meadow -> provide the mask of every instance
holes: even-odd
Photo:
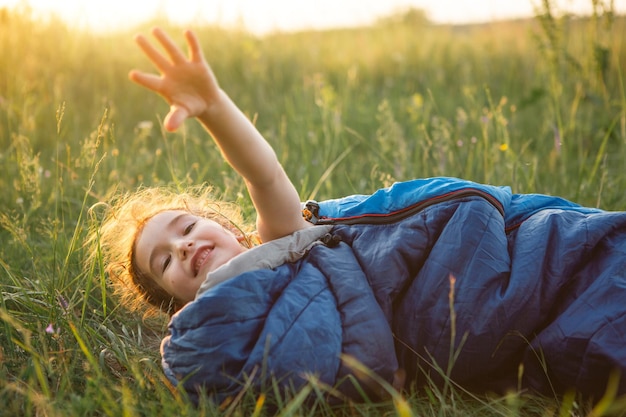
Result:
[[[159,98],[127,80],[131,68],[152,69],[132,40],[135,32],[147,33],[154,24],[167,28],[182,43],[182,29],[162,19],[125,31],[102,34],[74,30],[56,19],[41,20],[24,8],[0,11],[0,329],[0,416],[103,416],[324,415],[517,416],[624,415],[626,400],[609,395],[593,407],[573,395],[558,399],[513,392],[505,397],[477,396],[458,390],[421,389],[387,403],[329,407],[316,385],[280,398],[248,392],[223,407],[205,402],[195,408],[165,380],[160,368],[159,341],[166,332],[167,318],[126,311],[112,295],[100,263],[86,264],[85,238],[98,226],[100,204],[115,194],[144,185],[169,185],[180,189],[192,184],[210,184],[217,195],[240,205],[251,223],[255,219],[243,184],[223,160],[200,125],[190,121],[177,133],[166,133],[160,124],[168,106]],[[387,17],[369,27],[254,36],[243,29],[194,26],[219,82],[273,146],[304,200],[333,198],[356,193],[368,193],[399,180],[444,175],[512,187],[514,192],[559,195],[585,205],[612,210],[626,210],[626,18],[614,14],[610,2],[594,1],[595,15],[584,18],[573,17],[543,0],[534,19],[464,26],[431,25],[420,11],[412,10]],[[303,401],[311,393],[315,400]]]

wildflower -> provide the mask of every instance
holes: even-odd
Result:
[[[45,332],[49,334],[55,334],[57,332],[54,327],[52,323],[51,323],[46,327]]]
[[[115,148],[113,150],[112,148],[111,154],[114,158],[115,157],[119,156],[119,149]]]
[[[158,156],[162,155],[162,150],[161,148],[157,148],[155,151],[155,154],[158,158]]]
[[[141,121],[137,124],[137,128],[140,130],[148,130],[152,129],[153,125],[153,121],[149,121],[145,120],[147,121]]]
[[[503,152],[507,151],[509,148],[508,144],[504,143],[499,146],[499,150]]]
[[[418,108],[418,109],[423,107],[424,103],[424,100],[422,95],[418,93],[416,93],[411,96],[411,103],[413,107]]]
[[[463,147],[464,142],[463,141],[459,139],[459,141],[458,139],[456,143],[458,148]]]
[[[472,136],[470,140],[470,141],[472,144],[476,144],[478,140],[475,136]]]
[[[20,205],[22,205],[24,203],[24,199],[22,197],[18,197],[16,200],[16,203]]]

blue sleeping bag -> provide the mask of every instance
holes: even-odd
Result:
[[[626,372],[626,213],[586,208],[556,197],[529,194],[513,195],[508,187],[494,187],[451,178],[432,178],[399,183],[371,194],[307,204],[306,213],[311,222],[325,228],[323,237],[315,240],[299,258],[276,266],[250,269],[212,285],[171,318],[169,335],[162,342],[163,367],[168,378],[196,400],[202,392],[218,403],[237,394],[245,383],[261,391],[273,380],[288,389],[299,389],[312,377],[352,399],[379,395],[377,386],[341,361],[344,355],[352,357],[390,383],[399,368],[406,373],[406,387],[444,383],[447,378],[473,392],[501,392],[520,388],[547,395],[558,395],[573,389],[590,398],[600,398],[613,371]],[[626,394],[626,375],[618,389]]]

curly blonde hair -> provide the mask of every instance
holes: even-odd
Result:
[[[237,205],[213,199],[211,188],[204,186],[196,186],[181,192],[168,187],[155,187],[145,188],[119,195],[106,204],[100,203],[90,208],[93,214],[99,206],[105,208],[101,221],[96,221],[96,226],[88,238],[90,248],[89,263],[101,261],[111,281],[115,295],[119,297],[121,304],[132,310],[142,310],[146,308],[146,301],[150,305],[146,312],[156,309],[171,315],[183,307],[184,303],[169,294],[136,266],[134,249],[136,239],[148,220],[158,213],[169,210],[184,210],[196,215],[215,221],[223,227],[246,237],[242,244],[246,247],[251,247],[255,238],[250,229],[244,226],[241,211]]]

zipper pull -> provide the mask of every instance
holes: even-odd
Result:
[[[314,225],[318,224],[319,218],[319,204],[313,200],[309,200],[304,203],[302,210],[302,214],[304,219]]]

